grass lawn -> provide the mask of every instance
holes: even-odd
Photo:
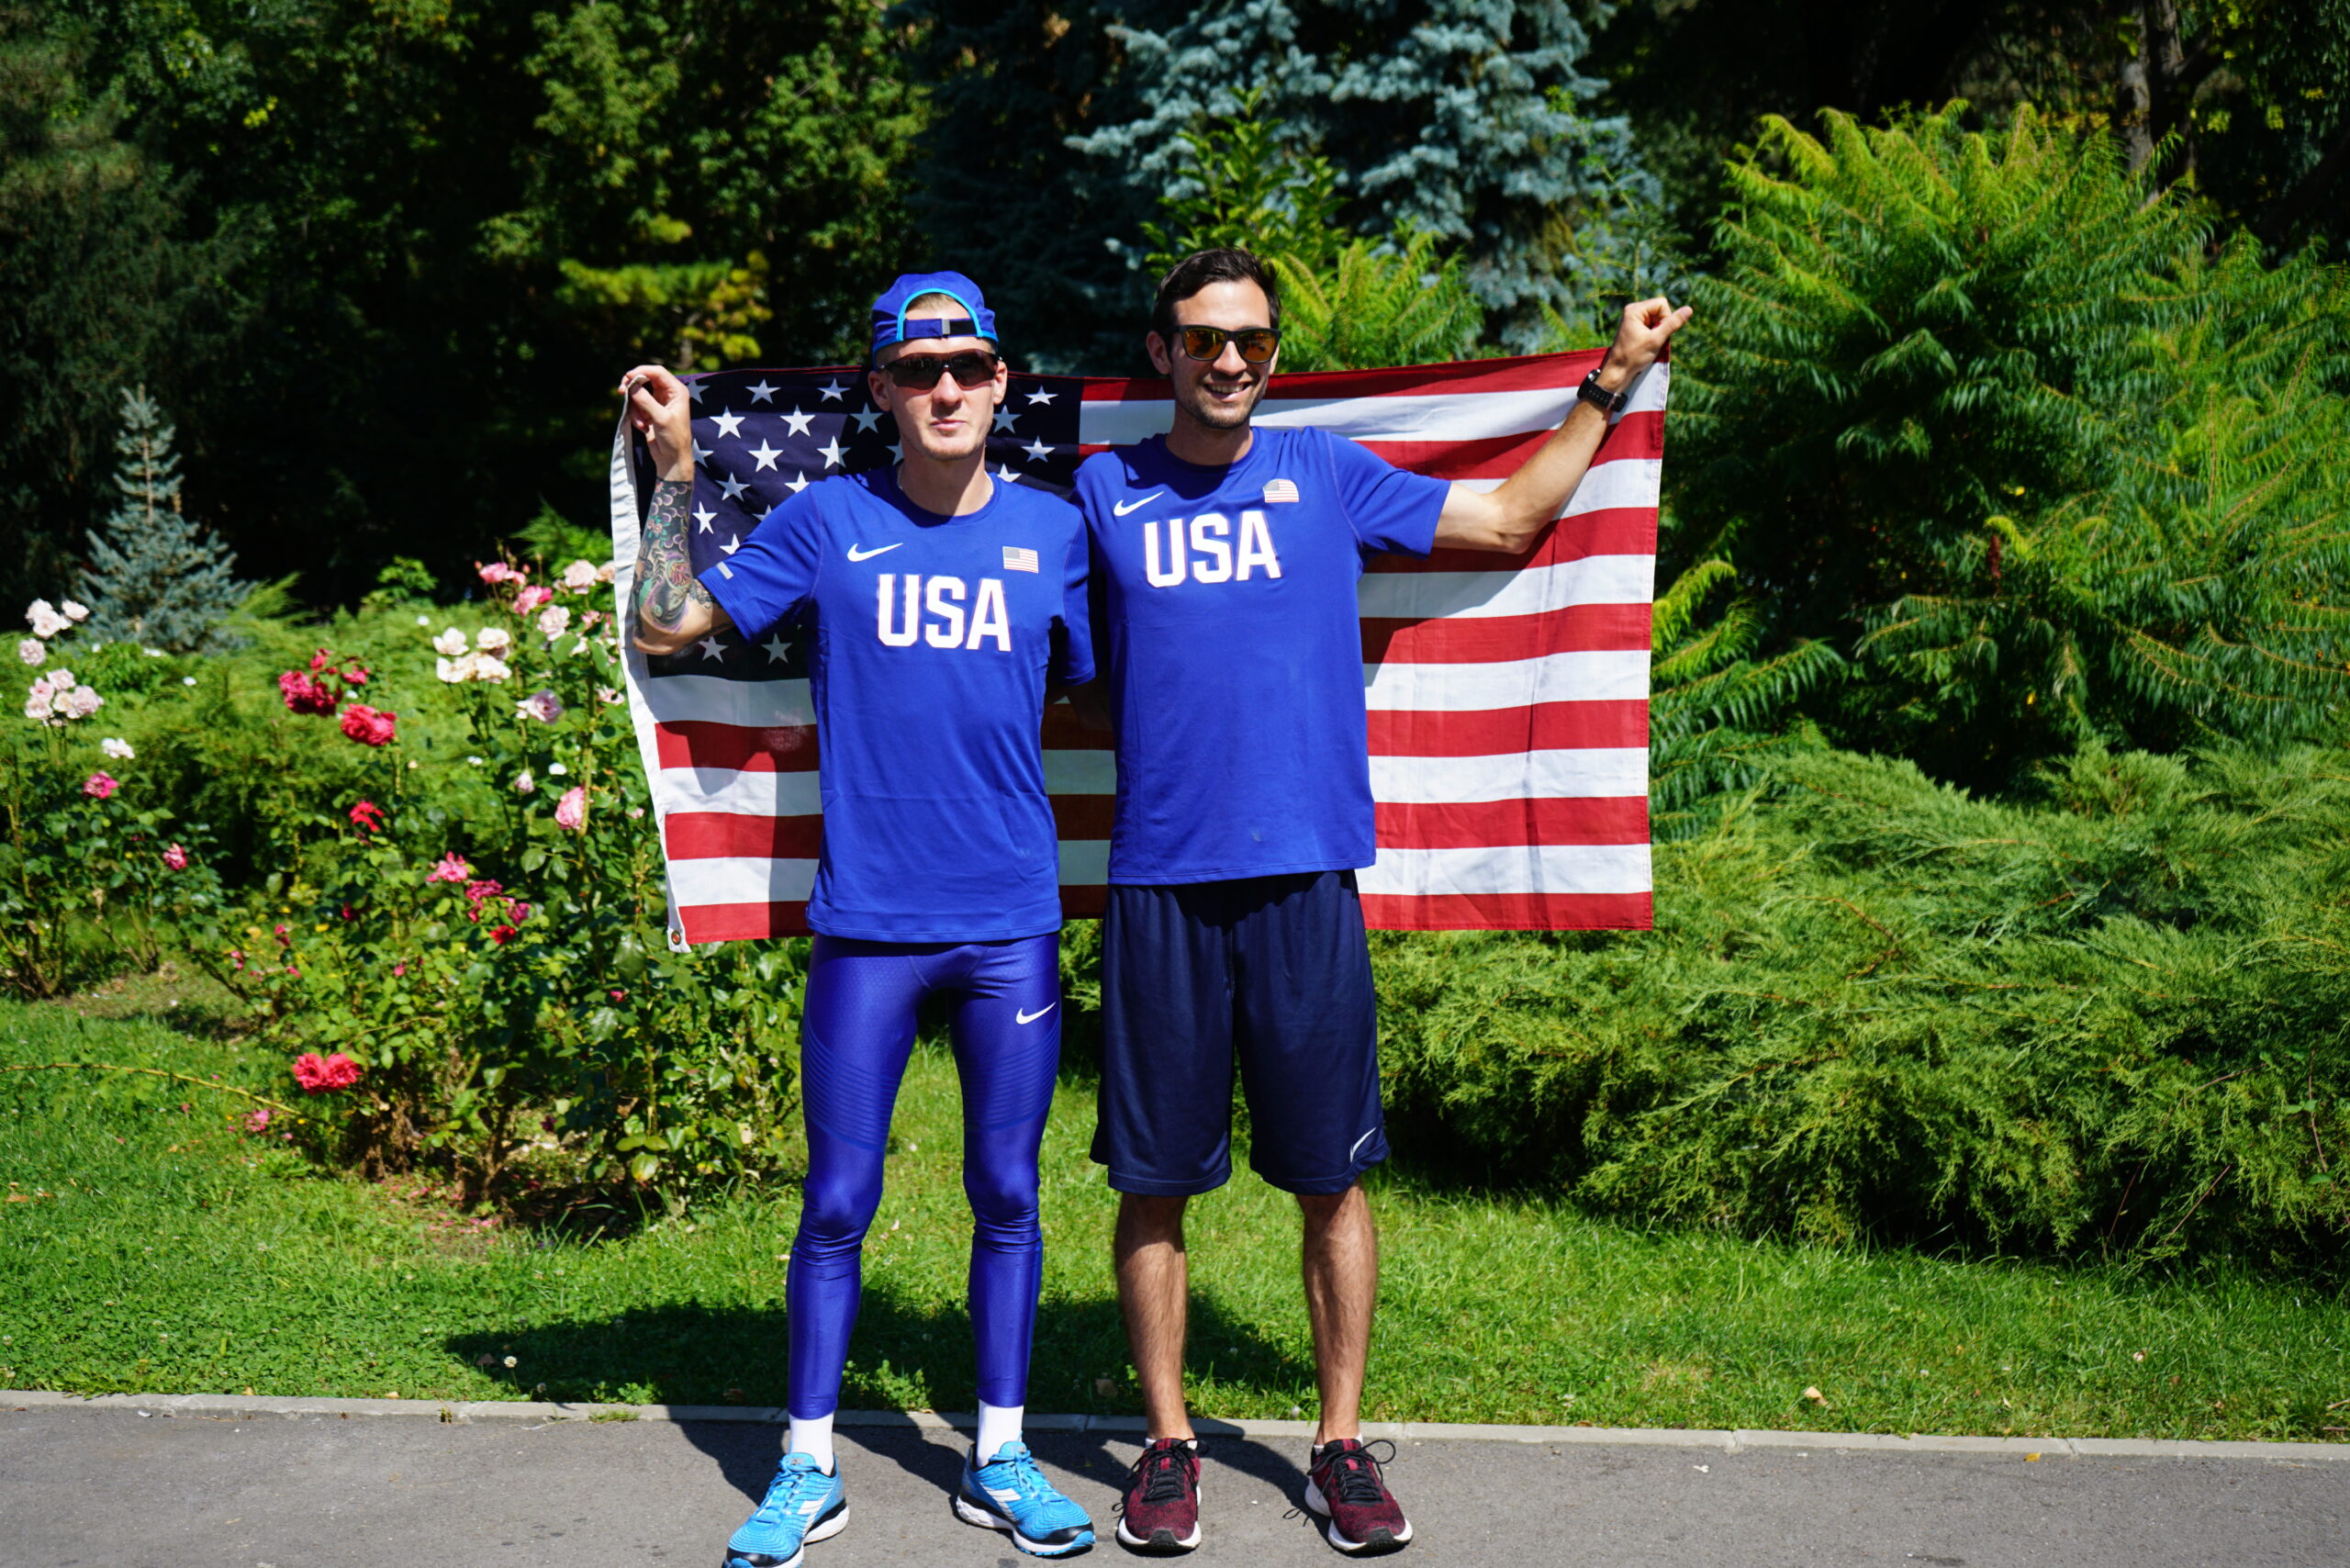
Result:
[[[152,1077],[32,1071],[0,1075],[0,1387],[462,1399],[528,1397],[774,1405],[784,1400],[784,1266],[798,1201],[779,1189],[594,1243],[477,1225],[429,1199],[315,1171],[279,1143],[241,1130],[244,1101]],[[2350,1417],[2350,1302],[2342,1291],[2218,1268],[2184,1278],[1797,1246],[1685,1232],[1646,1234],[1536,1203],[1461,1193],[1390,1170],[1376,1181],[1385,1264],[1367,1417],[1397,1419],[2196,1438],[2341,1438]],[[850,1406],[970,1407],[972,1369],[962,1297],[967,1233],[952,1063],[925,1048],[907,1081],[845,1394]],[[1311,1409],[1312,1369],[1295,1271],[1293,1204],[1246,1175],[1193,1206],[1195,1407],[1206,1414],[1280,1417]],[[1066,1087],[1045,1147],[1046,1281],[1029,1405],[1036,1410],[1136,1410],[1107,1259],[1112,1198],[1086,1155],[1091,1096]],[[202,1010],[137,992],[115,1004],[0,1005],[0,1065],[73,1058],[155,1066],[282,1092],[282,1068],[206,1028]]]

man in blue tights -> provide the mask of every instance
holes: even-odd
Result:
[[[1039,725],[1049,689],[1091,678],[1082,521],[1062,499],[990,478],[984,443],[1008,385],[992,318],[977,286],[958,273],[901,276],[872,306],[871,398],[896,420],[903,458],[895,468],[813,483],[769,512],[738,551],[697,578],[687,561],[693,451],[687,387],[658,365],[632,369],[621,386],[660,471],[643,529],[635,644],[648,653],[676,653],[728,624],[754,640],[789,622],[806,629],[821,747],[822,848],[806,917],[816,934],[803,1006],[800,1072],[811,1164],[787,1281],[790,1424],[786,1456],[766,1498],[727,1546],[726,1568],[797,1568],[805,1543],[838,1533],[848,1515],[831,1432],[861,1287],[861,1244],[879,1203],[889,1126],[923,1001],[946,994],[964,1104],[966,1191],[975,1216],[968,1284],[979,1372],[979,1428],[953,1504],[965,1521],[1002,1530],[1030,1555],[1069,1556],[1092,1545],[1091,1519],[1046,1481],[1022,1439],[1022,1417],[1041,1267],[1037,1151],[1056,1079],[1059,1040],[1058,844],[1043,777]]]

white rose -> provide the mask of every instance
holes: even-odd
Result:
[[[484,628],[476,634],[475,646],[479,653],[493,655],[501,654],[512,644],[510,634],[502,628],[493,626]]]
[[[491,655],[483,654],[473,655],[476,666],[475,678],[486,681],[501,682],[509,678],[512,673],[510,667],[501,660]]]
[[[438,654],[451,659],[457,658],[467,651],[467,642],[464,633],[453,626],[432,639],[431,644]]]

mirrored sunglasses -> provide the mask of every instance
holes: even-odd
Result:
[[[1277,350],[1280,333],[1273,328],[1255,328],[1234,330],[1203,326],[1183,326],[1178,334],[1186,356],[1198,361],[1213,361],[1220,356],[1227,341],[1236,343],[1245,362],[1260,364],[1270,360]]]

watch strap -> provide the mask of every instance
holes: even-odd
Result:
[[[1594,368],[1579,386],[1576,396],[1579,401],[1589,403],[1612,418],[1623,411],[1628,403],[1628,391],[1611,393],[1599,384],[1599,369]]]

